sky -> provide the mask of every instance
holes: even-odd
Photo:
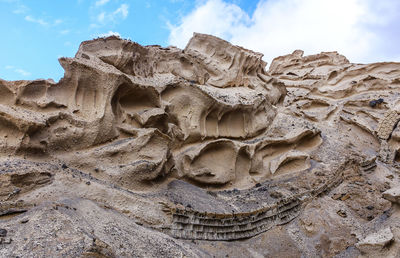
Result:
[[[386,61],[400,61],[400,0],[234,0],[195,0],[191,1],[179,0],[0,0],[0,78],[7,80],[53,79],[57,81],[63,77],[64,72],[57,59],[61,57],[73,57],[82,41],[109,35],[117,35],[145,45],[177,46],[183,49],[194,32],[206,33],[220,37],[233,43],[264,54],[264,60],[270,64],[274,57],[291,53],[298,48],[304,50],[306,55],[314,54],[324,51],[337,51],[355,63],[366,63]]]

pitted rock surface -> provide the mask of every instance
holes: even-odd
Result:
[[[130,257],[135,256],[158,257],[275,257],[283,255],[289,257],[352,257],[360,255],[395,257],[400,255],[400,210],[387,190],[399,188],[400,136],[398,123],[400,110],[400,63],[354,64],[336,52],[328,52],[307,56],[300,50],[273,60],[267,71],[261,54],[235,45],[213,36],[195,33],[184,50],[173,47],[145,46],[113,36],[82,42],[75,57],[58,59],[66,72],[61,80],[0,81],[0,229],[8,234],[0,236],[0,256]],[[389,227],[393,237],[380,248],[365,248],[364,242]]]

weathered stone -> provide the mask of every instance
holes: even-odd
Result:
[[[377,232],[369,235],[365,237],[365,238],[356,244],[357,248],[362,252],[367,254],[374,251],[380,251],[392,241],[393,241],[394,237],[392,232],[390,228],[388,227]]]
[[[0,228],[0,237],[6,237],[7,235],[7,230],[2,228]]]
[[[397,124],[400,119],[400,116],[396,110],[388,110],[383,117],[380,122],[377,129],[377,134],[380,139],[384,140],[388,140],[390,136],[395,128]]]
[[[395,187],[397,188],[392,188],[384,192],[383,191],[382,197],[394,203],[400,204],[400,187]]]
[[[145,46],[113,36],[82,42],[75,57],[59,59],[66,73],[61,80],[8,81],[0,80],[0,227],[8,230],[8,236],[0,238],[10,244],[0,247],[0,256],[132,256],[163,257],[167,256],[292,257],[354,257],[360,253],[356,247],[357,237],[390,224],[394,234],[399,231],[399,212],[387,199],[398,203],[396,192],[385,191],[390,187],[398,189],[398,169],[400,142],[398,121],[399,105],[397,90],[400,83],[400,63],[353,64],[335,51],[306,56],[299,50],[273,60],[268,71],[261,55],[212,36],[195,33],[184,50],[173,47]],[[359,243],[360,250],[374,241],[379,256],[396,256],[400,246],[378,242],[382,237],[369,237]],[[217,249],[213,241],[220,241]]]

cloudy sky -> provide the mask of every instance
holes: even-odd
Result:
[[[400,0],[394,0],[192,0],[47,0],[0,0],[0,29],[2,36],[0,42],[0,78],[10,80],[46,78],[52,78],[57,81],[63,76],[63,70],[56,60],[62,56],[73,57],[81,41],[112,34],[116,34],[144,45],[157,44],[164,46],[173,45],[183,48],[194,32],[213,34],[234,43],[264,54],[264,60],[270,63],[274,57],[290,53],[297,49],[302,49],[308,54],[335,50],[344,55],[353,63],[366,63],[382,61],[400,61]]]

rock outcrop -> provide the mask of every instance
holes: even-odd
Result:
[[[361,250],[364,253],[371,253],[372,251],[376,251],[379,255],[379,251],[380,251],[385,247],[390,244],[394,237],[392,232],[390,228],[385,228],[385,229],[367,236],[366,238],[357,243],[357,248]]]
[[[383,198],[384,198],[394,203],[400,204],[400,188],[398,187],[387,190],[383,194]]]
[[[89,257],[154,256],[230,256],[237,257],[264,256],[352,257],[359,255],[399,255],[400,219],[398,207],[390,202],[398,202],[396,194],[387,189],[399,187],[400,138],[399,113],[400,63],[353,64],[335,51],[305,57],[300,50],[273,60],[268,72],[262,55],[209,35],[195,34],[184,50],[173,47],[145,46],[113,36],[83,42],[74,58],[59,59],[66,75],[58,82],[46,80],[0,82],[0,256],[78,256]],[[390,240],[372,244],[371,240],[382,233]],[[214,241],[221,241],[216,249]]]

